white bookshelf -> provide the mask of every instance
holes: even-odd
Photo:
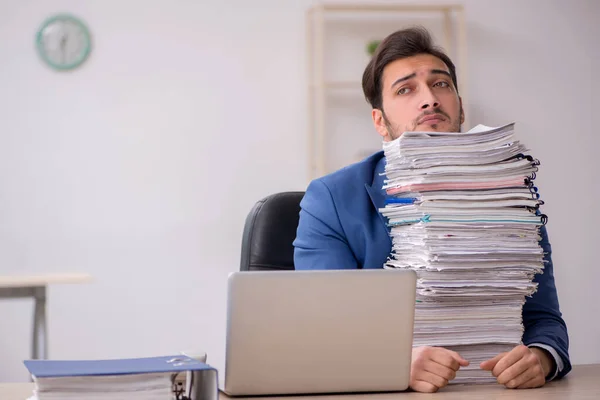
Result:
[[[393,31],[415,25],[422,25],[430,31],[436,44],[444,49],[456,65],[460,92],[465,108],[468,103],[466,75],[466,32],[463,6],[452,4],[443,5],[343,4],[322,3],[309,8],[306,15],[308,85],[308,128],[309,180],[321,176],[360,159],[369,154],[381,149],[381,140],[375,131],[371,122],[370,107],[364,98],[361,81],[363,71],[370,58],[366,45],[373,40],[381,40]]]

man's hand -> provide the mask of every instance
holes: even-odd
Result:
[[[534,388],[543,386],[546,378],[553,366],[553,359],[544,350],[537,348],[530,348],[524,345],[520,345],[513,348],[509,353],[502,353],[491,359],[483,362],[479,365],[482,369],[492,371],[492,374],[497,378],[497,382],[504,385],[508,388]]]
[[[447,385],[449,381],[455,378],[456,372],[462,366],[466,366],[470,363],[461,357],[458,353],[441,347],[424,347],[413,348],[412,352],[412,356],[410,380],[410,386],[414,391],[432,393]]]

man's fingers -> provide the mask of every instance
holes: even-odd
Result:
[[[450,350],[440,348],[439,351],[434,352],[431,356],[431,359],[437,363],[450,368],[457,372],[461,365],[465,366],[469,364],[469,362],[461,357],[458,353]]]
[[[440,347],[420,347],[413,349],[413,358],[411,364],[411,388],[416,391],[423,392],[435,392],[439,389],[446,386],[450,380],[454,379],[456,375],[456,370],[460,369],[460,363],[467,362],[454,352]]]
[[[432,393],[437,392],[439,388],[432,384],[431,383],[419,380],[415,380],[411,385],[412,389],[418,392],[428,393]]]
[[[414,377],[416,380],[423,381],[430,383],[433,385],[435,385],[438,389],[444,387],[448,384],[448,380],[430,372],[426,371],[420,371],[418,375]]]
[[[492,370],[492,374],[497,378],[501,373],[521,359],[525,356],[531,353],[528,347],[523,345],[519,345],[514,348],[498,361]]]
[[[497,382],[503,385],[512,380],[516,378],[523,373],[529,368],[533,366],[526,357],[518,361],[514,364],[508,368],[503,371],[497,378]]]
[[[453,380],[456,376],[456,371],[453,369],[433,361],[424,365],[425,372],[426,371],[441,377],[449,381]]]
[[[491,371],[496,365],[507,353],[501,353],[491,359],[485,361],[480,364],[480,367],[485,370]]]
[[[543,374],[541,371],[541,366],[538,364],[533,367],[529,368],[519,375],[505,383],[506,388],[516,388],[530,381],[543,376]]]
[[[455,351],[453,351],[449,350],[450,354],[457,360],[461,367],[462,366],[467,366],[469,365],[469,361],[463,358],[460,354]]]
[[[524,383],[517,387],[517,389],[524,389],[535,388],[543,386],[545,383],[545,379],[540,376],[538,376]]]
[[[455,371],[459,369],[460,365],[457,360],[453,357],[447,352],[443,351],[440,351],[433,354],[432,353],[431,360],[434,362],[443,366],[450,368]]]
[[[525,346],[521,345],[516,347],[508,353],[502,353],[491,359],[483,362],[480,366],[485,370],[491,370],[493,375],[497,378],[497,382],[504,385],[508,388],[525,388],[542,386],[545,382],[544,372],[538,356]]]

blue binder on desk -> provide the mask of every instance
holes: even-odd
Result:
[[[99,391],[107,390],[101,386],[105,384],[125,389],[129,383],[133,384],[137,379],[156,378],[150,386],[155,387],[157,382],[165,382],[165,376],[170,379],[170,391],[174,392],[177,399],[185,399],[196,400],[201,399],[218,400],[218,373],[216,369],[207,364],[193,358],[183,355],[166,356],[143,358],[96,360],[27,360],[23,362],[34,379],[38,398],[43,398],[42,393],[60,390],[79,390],[85,394],[85,384],[94,382]],[[185,373],[187,377],[185,390],[176,388],[175,379],[180,373]],[[111,377],[110,381],[101,377]]]

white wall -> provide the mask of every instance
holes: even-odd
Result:
[[[95,282],[79,286],[54,286],[49,291],[50,355],[54,358],[88,358],[156,355],[193,347],[206,349],[214,366],[222,367],[225,318],[225,282],[228,272],[238,269],[241,232],[246,214],[256,200],[275,191],[303,189],[307,183],[304,11],[313,1],[176,1],[107,0],[100,2],[22,0],[0,2],[0,273],[81,271],[93,274]],[[496,1],[466,0],[469,41],[469,85],[471,122],[492,125],[516,120],[520,136],[543,162],[537,179],[546,203],[561,306],[570,330],[572,360],[576,363],[600,362],[600,309],[594,295],[600,275],[596,260],[598,214],[593,206],[598,199],[598,138],[592,129],[599,102],[600,86],[594,72],[600,67],[598,46],[600,3],[593,1]],[[86,19],[94,36],[94,51],[85,66],[72,73],[56,73],[43,66],[34,52],[33,37],[41,21],[57,11],[69,11]],[[20,300],[0,303],[0,381],[27,380],[21,361],[29,355],[31,302]]]

